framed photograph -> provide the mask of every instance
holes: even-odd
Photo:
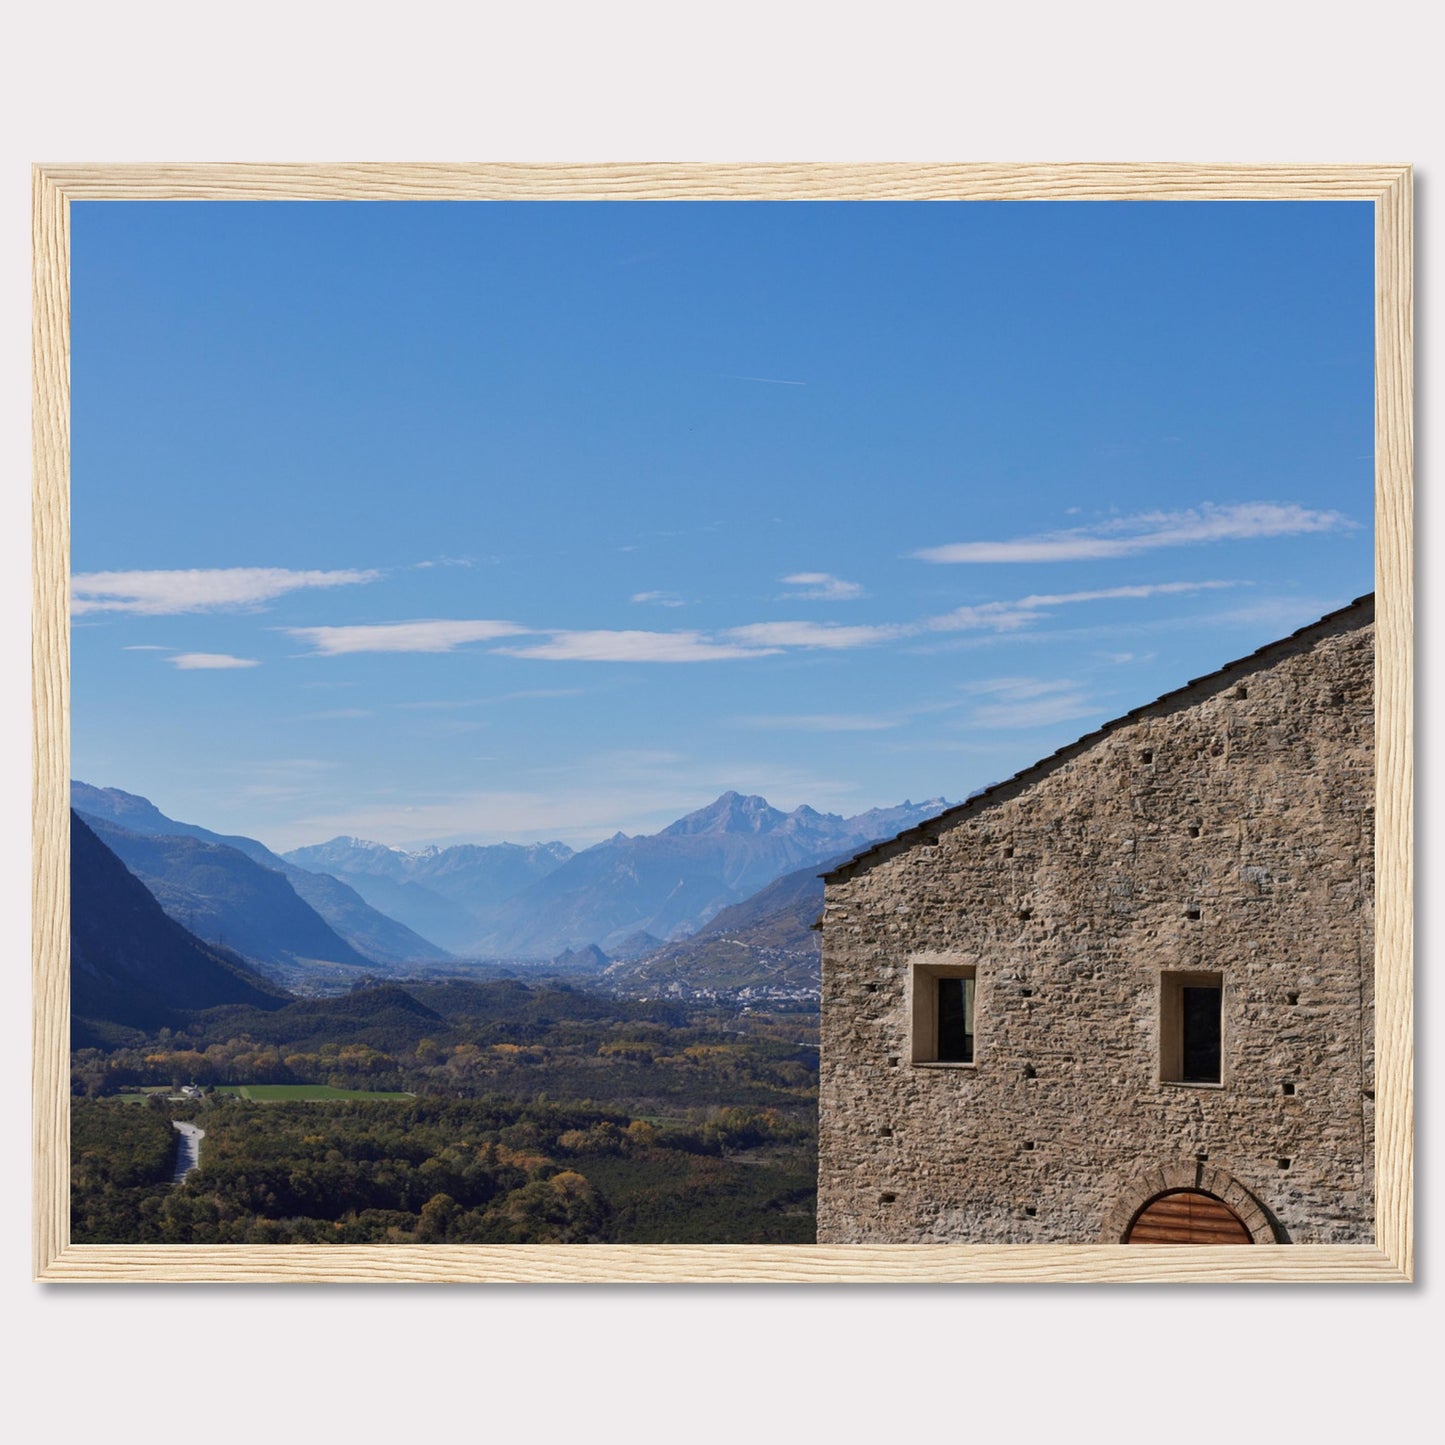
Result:
[[[1412,209],[1407,165],[38,165],[34,172],[35,1276],[46,1281],[625,1282],[1406,1281],[1412,1278]]]

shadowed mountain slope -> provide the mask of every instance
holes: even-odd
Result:
[[[239,835],[224,835],[167,817],[147,799],[115,789],[102,789],[77,781],[71,781],[71,805],[84,817],[124,829],[127,833],[148,837],[184,837],[235,849],[263,868],[282,874],[298,897],[315,911],[334,932],[368,962],[394,963],[440,961],[450,957],[444,950],[369,901],[339,878],[301,866],[272,852],[257,840]]]
[[[229,952],[208,946],[167,916],[151,893],[73,811],[71,815],[71,1005],[73,1038],[80,1046],[105,1033],[107,1024],[145,1030],[176,1025],[179,1011],[240,1004],[267,1012],[285,1005],[289,998]]]
[[[203,940],[235,950],[265,970],[317,961],[374,969],[379,966],[344,940],[296,893],[284,875],[260,865],[236,849],[193,837],[140,835],[92,817],[86,820],[101,840],[151,892],[167,914]]]

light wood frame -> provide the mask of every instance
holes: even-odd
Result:
[[[1413,1279],[1412,173],[1406,165],[1059,164],[38,164],[33,171],[33,1126],[34,1272],[44,1281],[388,1282],[1395,1282]],[[1237,1248],[1109,1245],[615,1246],[613,1245],[236,1246],[71,1245],[68,1233],[69,203],[73,200],[1349,200],[1374,202],[1376,247],[1376,543],[1378,653],[1376,666],[1377,752],[1376,932],[1377,1151],[1375,1245]]]

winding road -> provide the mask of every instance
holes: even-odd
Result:
[[[200,1142],[206,1132],[193,1123],[172,1120],[172,1124],[179,1134],[178,1151],[173,1183],[181,1183],[192,1170],[199,1166],[200,1156]]]

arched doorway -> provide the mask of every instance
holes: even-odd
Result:
[[[1179,1189],[1157,1195],[1146,1203],[1133,1218],[1124,1237],[1125,1244],[1251,1244],[1255,1242],[1250,1230],[1235,1211],[1218,1198],[1198,1190]]]

